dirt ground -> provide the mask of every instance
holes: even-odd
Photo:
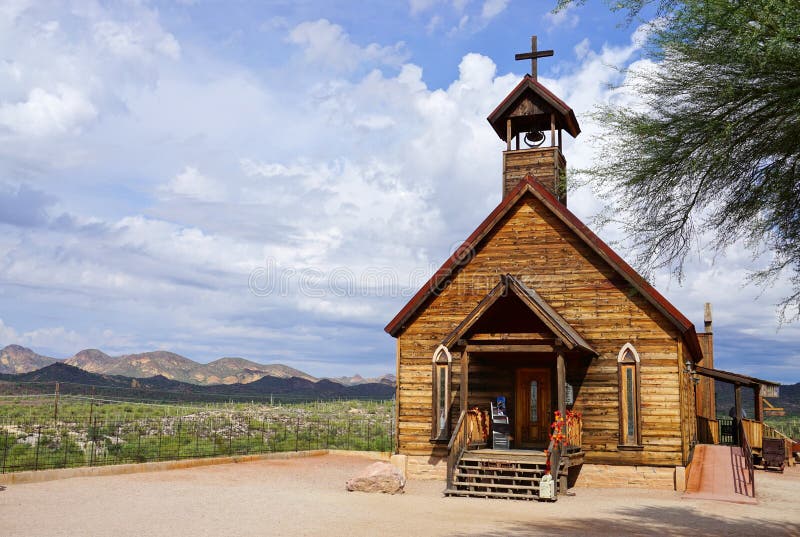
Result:
[[[757,472],[758,506],[682,499],[679,493],[628,489],[575,489],[575,495],[550,503],[442,497],[443,482],[409,481],[405,494],[394,496],[346,492],[343,483],[373,461],[354,456],[328,455],[316,457],[231,464],[161,472],[99,477],[87,477],[11,486],[0,492],[0,537],[98,536],[135,537],[337,536],[431,536],[638,535],[682,536],[689,535],[800,536],[800,466],[788,469],[784,475]]]

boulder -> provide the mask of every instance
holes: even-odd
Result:
[[[394,466],[387,462],[377,462],[367,467],[363,473],[358,476],[351,479],[346,482],[346,489],[350,491],[373,492],[378,492],[391,494],[402,493],[405,483],[405,479],[402,473]]]

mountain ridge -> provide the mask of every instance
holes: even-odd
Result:
[[[108,375],[93,373],[59,361],[34,371],[18,374],[0,374],[0,393],[13,392],[22,388],[27,393],[31,392],[52,393],[53,383],[60,382],[60,393],[65,394],[74,392],[85,394],[89,388],[109,391],[115,394],[124,389],[127,397],[162,397],[166,392],[177,398],[200,400],[217,400],[221,397],[245,397],[286,396],[314,399],[321,398],[367,398],[388,399],[394,395],[394,387],[376,383],[367,383],[349,387],[323,378],[315,382],[304,378],[264,376],[256,381],[244,384],[212,385],[191,384],[169,379],[161,375],[144,378],[133,378],[120,375]]]
[[[41,355],[26,347],[13,344],[0,349],[0,374],[22,374],[34,371],[55,363],[61,363],[79,368],[90,373],[140,379],[161,376],[167,379],[204,386],[217,385],[248,384],[264,377],[284,378],[301,378],[313,383],[320,379],[300,370],[284,364],[264,364],[238,357],[223,357],[204,364],[195,361],[178,354],[163,350],[112,356],[98,349],[84,349],[69,358],[59,359]],[[345,386],[374,383],[381,383],[394,386],[393,375],[387,375],[368,380],[356,374],[354,377],[338,377],[331,380]]]

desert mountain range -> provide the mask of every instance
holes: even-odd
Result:
[[[298,378],[315,383],[320,379],[294,368],[281,364],[262,364],[241,358],[226,357],[204,364],[199,363],[180,355],[166,351],[155,351],[117,356],[111,356],[97,349],[85,349],[64,360],[41,355],[28,348],[17,345],[9,345],[0,350],[0,374],[17,374],[28,373],[56,363],[64,363],[91,373],[138,378],[161,376],[167,379],[199,385],[246,384],[268,377],[287,379]],[[356,375],[352,377],[336,377],[328,380],[347,386],[371,383],[394,385],[394,375],[386,375],[376,378],[366,378]]]

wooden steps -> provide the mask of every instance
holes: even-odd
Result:
[[[464,452],[456,466],[451,487],[445,490],[445,495],[450,496],[497,498],[524,500],[538,500],[540,481],[545,472],[547,461],[543,451],[515,450],[477,450]],[[565,476],[570,459],[565,456],[560,467],[560,475]]]

